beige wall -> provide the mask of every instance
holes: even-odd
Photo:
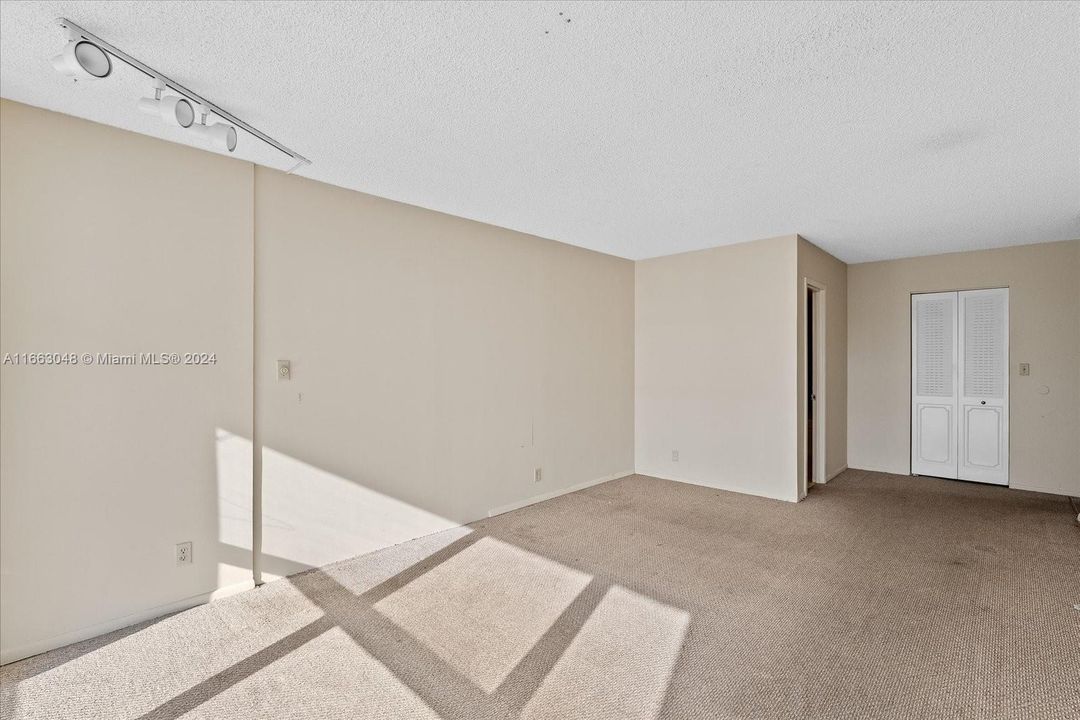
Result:
[[[358,554],[484,516],[489,512],[633,472],[634,270],[632,262],[259,168],[256,172],[257,284],[257,428],[263,451],[262,486],[264,571],[269,576]],[[290,359],[293,379],[283,382],[274,377],[276,359]],[[542,468],[542,481],[533,482],[536,467]]]
[[[798,358],[805,357],[806,332],[804,289],[807,280],[825,288],[825,376],[825,479],[829,479],[847,467],[847,265],[800,237],[798,241],[798,268],[796,281],[798,314]],[[805,370],[800,359],[798,374],[798,450],[799,478],[805,473],[804,460],[805,414],[801,399],[805,397]]]
[[[949,254],[849,266],[849,364],[848,449],[850,466],[904,474],[910,473],[909,427],[910,397],[910,293],[998,287],[1010,288],[1010,487],[1080,496],[1080,240],[1067,242],[1021,246],[996,250]],[[1019,377],[1016,370],[1019,362],[1031,363],[1031,376]]]
[[[210,366],[0,366],[0,656],[7,661],[201,601],[218,588],[250,584],[251,493],[250,450],[252,387],[252,166],[226,158],[3,100],[0,116],[0,353],[48,352],[65,353],[213,352],[217,363]],[[176,567],[175,544],[192,540],[195,564]]]
[[[636,264],[635,450],[638,473],[793,501],[797,499],[797,236],[784,237],[641,261]],[[679,461],[672,461],[672,450],[679,450]]]
[[[227,158],[5,101],[2,105],[1,352],[214,352],[217,363],[208,367],[3,367],[0,371],[2,421],[0,599],[4,662],[121,626],[252,583],[254,417],[259,418],[267,578],[381,547],[633,471],[633,263],[612,257],[288,176]],[[175,543],[194,542],[194,565],[175,566]],[[294,379],[277,381],[275,360],[291,359]]]

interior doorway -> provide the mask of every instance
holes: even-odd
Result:
[[[814,305],[813,300],[814,290],[808,286],[806,293],[807,346],[806,350],[807,376],[806,391],[808,395],[806,400],[807,410],[805,421],[807,430],[807,454],[806,471],[808,488],[814,484],[813,468],[814,452],[814,439],[813,408],[816,397],[813,391],[814,383],[814,320],[813,313]]]
[[[826,425],[825,421],[826,299],[826,287],[822,284],[804,277],[803,292],[800,300],[804,306],[804,334],[805,340],[801,362],[804,382],[800,408],[803,430],[803,459],[799,487],[799,498],[805,497],[813,486],[827,482],[825,470]]]

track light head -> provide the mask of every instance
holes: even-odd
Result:
[[[193,129],[207,145],[220,151],[233,152],[237,146],[238,138],[237,131],[233,126],[221,123],[214,123],[209,125],[203,124],[196,125]]]
[[[77,80],[81,79],[92,80],[104,78],[110,75],[112,71],[112,63],[107,53],[101,48],[95,44],[83,39],[70,39],[61,52],[52,58],[52,64],[56,70]]]
[[[154,98],[141,98],[138,102],[139,109],[146,113],[159,116],[167,124],[187,128],[191,127],[195,120],[195,111],[190,101],[185,98],[173,95],[161,96],[167,85],[161,80],[155,78],[154,85]]]
[[[191,104],[187,99],[176,96],[166,96],[159,99],[143,98],[138,101],[139,109],[149,114],[159,115],[166,124],[178,126],[182,128],[189,128],[194,124],[195,116],[194,110]]]

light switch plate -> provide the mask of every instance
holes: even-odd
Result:
[[[291,375],[290,360],[277,360],[277,375],[279,380],[289,380]]]
[[[1019,376],[1030,376],[1030,363],[1019,363]]]

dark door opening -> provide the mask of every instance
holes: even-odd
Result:
[[[806,459],[805,468],[807,489],[814,484],[814,464],[815,432],[814,423],[816,397],[814,391],[815,386],[814,371],[815,340],[814,333],[815,323],[814,310],[814,289],[806,288],[806,341],[805,346],[807,371],[806,376],[806,445]]]

